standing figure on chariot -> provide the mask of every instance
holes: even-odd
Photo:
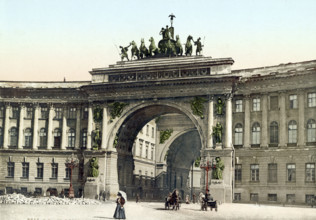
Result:
[[[202,45],[200,36],[197,40],[198,41],[194,41],[194,45],[196,45],[196,55],[199,55],[197,54],[201,55],[202,49],[202,47],[205,45]]]

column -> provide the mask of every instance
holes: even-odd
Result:
[[[250,116],[250,96],[248,95],[246,95],[244,99],[245,103],[245,107],[244,122],[244,146],[245,148],[249,148],[250,146]]]
[[[76,111],[76,135],[75,139],[76,137],[75,144],[75,149],[79,149],[80,147],[80,137],[81,131],[80,133],[81,123],[80,125],[81,119],[81,110],[80,106],[77,106]]]
[[[52,104],[50,105],[49,106],[48,124],[47,139],[47,149],[52,149],[53,143],[53,122],[54,112],[54,108]]]
[[[226,127],[225,144],[225,148],[231,148],[232,146],[232,94],[229,94],[226,101]]]
[[[88,108],[88,120],[87,135],[87,149],[91,149],[92,145],[91,143],[92,141],[92,130],[93,120],[92,105],[90,104]]]
[[[8,149],[9,139],[9,122],[10,118],[9,118],[11,107],[8,102],[7,104],[6,102],[5,111],[5,117],[3,133],[4,137],[3,142],[3,147],[4,149]]]
[[[262,121],[261,126],[262,130],[261,141],[261,147],[268,147],[269,140],[268,131],[268,103],[267,98],[268,100],[267,94],[264,94],[262,97],[262,107],[261,105],[262,111]]]
[[[61,148],[62,150],[66,149],[67,145],[67,109],[68,109],[66,105],[63,106],[62,124],[62,133]]]
[[[105,106],[103,107],[103,111],[102,128],[102,138],[101,149],[105,149],[107,148],[108,140],[107,136],[108,134],[108,118],[107,107]]]
[[[300,147],[304,147],[305,145],[305,135],[306,137],[304,130],[305,132],[305,115],[304,111],[305,107],[304,99],[305,101],[304,95],[304,91],[299,91],[298,96],[298,117],[299,115],[298,122],[298,141],[297,145]]]
[[[23,147],[23,137],[24,121],[24,117],[25,107],[22,103],[20,106],[19,126],[18,133],[18,149],[22,149]]]
[[[214,102],[213,104],[214,100],[213,102],[214,97],[212,95],[209,99],[208,104],[208,124],[207,143],[207,147],[209,148],[213,147],[213,139],[212,132],[214,120],[213,115],[213,108]]]
[[[118,157],[116,152],[110,152],[110,151],[106,153],[106,165],[105,169],[106,169],[105,181],[105,185],[106,191],[108,191],[110,195],[110,198],[108,199],[115,199],[118,191],[119,190],[118,177],[117,158]]]
[[[34,109],[34,113],[33,126],[33,145],[32,143],[33,149],[38,149],[38,119],[39,115],[38,117],[39,111],[39,106],[36,102]]]
[[[279,105],[280,113],[279,111],[280,125],[280,142],[279,146],[281,147],[285,147],[287,144],[287,130],[286,113],[285,94],[283,91],[279,96],[279,101],[280,99]]]

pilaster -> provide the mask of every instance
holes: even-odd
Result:
[[[91,149],[92,145],[92,137],[93,121],[93,114],[92,105],[90,102],[88,109],[88,118],[87,135],[87,149]]]
[[[10,124],[9,123],[10,118],[9,117],[11,109],[11,107],[9,103],[6,103],[5,108],[5,119],[4,124],[3,137],[4,135],[3,143],[3,147],[4,149],[8,149],[9,131],[10,128],[9,127]]]
[[[286,109],[286,104],[285,93],[283,92],[282,91],[279,95],[279,100],[280,100],[279,104],[280,114],[279,116],[280,120],[280,141],[279,146],[281,147],[285,147],[287,144],[287,134]]]
[[[61,148],[62,150],[66,149],[67,143],[67,106],[63,106],[62,124],[62,135]]]
[[[22,149],[23,147],[23,138],[24,122],[24,118],[25,106],[22,104],[20,104],[20,108],[19,121],[18,138],[18,149]]]
[[[76,135],[75,139],[76,137],[75,144],[75,149],[79,149],[80,147],[80,136],[81,132],[80,134],[81,120],[81,110],[80,106],[77,106],[76,111],[77,109],[76,114]]]
[[[231,148],[232,146],[232,94],[228,94],[226,100],[226,127],[225,144],[224,148]]]
[[[245,100],[245,107],[244,124],[244,147],[246,148],[250,148],[250,95],[245,95],[244,102]]]
[[[306,145],[305,136],[305,114],[304,109],[305,111],[305,105],[304,101],[305,99],[304,95],[304,91],[301,91],[301,89],[298,93],[298,117],[299,115],[298,122],[298,143],[297,143],[299,147],[303,147]]]
[[[54,108],[52,104],[50,104],[49,107],[48,124],[47,141],[47,149],[52,149],[53,143],[53,122],[54,112]]]
[[[261,121],[262,127],[261,143],[261,147],[268,147],[269,136],[268,135],[268,100],[267,94],[263,94],[262,99],[262,123]]]
[[[208,125],[207,142],[207,146],[208,148],[212,148],[213,146],[213,139],[212,130],[214,122],[214,114],[213,112],[214,98],[212,95],[209,99],[208,104]]]
[[[105,105],[103,108],[102,128],[102,138],[101,149],[105,149],[107,148],[108,140],[107,136],[108,134],[108,115],[107,108]]]
[[[38,122],[39,114],[39,106],[37,102],[34,106],[34,110],[33,127],[33,143],[32,145],[34,150],[38,149],[38,126],[39,120]]]

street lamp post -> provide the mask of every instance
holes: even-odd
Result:
[[[71,156],[66,159],[66,164],[67,166],[70,170],[70,181],[69,194],[69,198],[74,198],[74,192],[72,184],[72,172],[74,168],[78,166],[79,162],[78,158],[74,156],[74,154],[71,155]]]
[[[204,166],[201,165],[200,167],[201,169],[205,169],[206,173],[206,192],[207,194],[209,190],[208,189],[208,172],[212,167],[213,166],[209,164],[209,161],[206,162],[208,163]]]

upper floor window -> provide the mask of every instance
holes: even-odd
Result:
[[[315,107],[316,105],[316,93],[309,93],[308,96],[308,107]]]
[[[65,179],[70,179],[71,171],[71,170],[66,164],[65,171]]]
[[[88,108],[86,107],[84,107],[83,111],[82,115],[83,113],[83,119],[88,119],[89,111],[88,113]]]
[[[76,112],[77,112],[76,108],[71,107],[70,109],[69,107],[68,114],[68,118],[71,119],[75,119],[76,117]]]
[[[32,130],[30,128],[26,128],[28,129],[25,129],[25,145],[23,146],[27,147],[31,147],[32,145]]]
[[[239,122],[235,127],[235,141],[234,145],[242,145],[243,143],[243,128],[241,124]]]
[[[17,146],[18,136],[17,128],[16,127],[12,127],[9,131],[10,141],[10,146]]]
[[[148,158],[148,149],[149,147],[147,143],[146,145],[146,149],[145,154],[146,152],[145,157],[147,160]]]
[[[151,150],[151,160],[155,159],[154,158],[154,145],[152,143]]]
[[[25,162],[23,163],[22,164],[22,177],[24,178],[28,178],[29,176],[29,163]]]
[[[154,127],[152,127],[152,138],[154,138],[154,131],[155,131]]]
[[[0,106],[0,118],[3,118],[4,116],[5,109],[4,106]]]
[[[149,125],[146,125],[146,135],[149,136]]]
[[[14,176],[14,171],[15,163],[13,162],[8,162],[7,165],[7,177],[9,177],[13,178]]]
[[[40,131],[39,135],[40,137],[40,146],[43,147],[47,146],[47,133],[45,128],[41,128]]]
[[[139,142],[139,156],[142,157],[143,141],[141,139]]]
[[[274,121],[270,123],[270,143],[273,144],[278,144],[278,123],[275,121]]]
[[[273,163],[272,164],[268,164],[268,182],[277,182],[277,164]]]
[[[0,147],[3,146],[3,129],[4,128],[0,127]]]
[[[236,164],[235,167],[235,181],[241,182],[242,180],[242,165],[240,164]]]
[[[41,118],[43,119],[47,119],[48,117],[48,108],[44,107],[41,107]]]
[[[307,163],[306,166],[306,182],[315,182],[315,163]]]
[[[290,95],[289,97],[290,105],[290,109],[296,109],[298,107],[297,96],[298,95]]]
[[[289,122],[288,131],[288,143],[297,143],[297,125],[296,121],[292,120]]]
[[[19,116],[19,108],[17,107],[12,107],[11,111],[12,110],[11,114],[12,113],[11,117],[12,115],[12,118],[17,119]]]
[[[70,129],[68,133],[68,147],[75,147],[75,130],[74,129]]]
[[[52,174],[51,178],[57,179],[58,175],[58,163],[52,163]]]
[[[56,107],[55,110],[55,119],[62,119],[62,108],[58,107]]]
[[[251,181],[259,181],[259,165],[257,164],[251,164],[250,167],[251,171],[250,169],[251,173]]]
[[[260,99],[258,98],[254,98],[253,101],[253,111],[260,111]]]
[[[260,124],[257,122],[253,124],[252,129],[252,144],[256,145],[259,144],[260,144]]]
[[[235,105],[236,109],[235,107],[236,111],[237,112],[242,112],[243,108],[242,103],[243,105],[242,100],[236,100],[235,104],[236,106]]]
[[[271,96],[270,99],[270,110],[278,110],[278,96]]]
[[[56,128],[54,131],[53,136],[54,134],[54,147],[60,147],[61,145],[61,133],[60,129]]]
[[[307,126],[307,142],[316,142],[316,123],[314,119],[310,119],[309,121],[308,119]]]
[[[294,164],[287,164],[287,181],[290,182],[295,182],[296,180],[296,165]]]
[[[83,129],[82,131],[81,146],[82,148],[86,148],[87,146],[87,129]]]
[[[33,118],[33,108],[29,107],[26,109],[26,118],[31,119]]]
[[[36,178],[42,179],[43,178],[44,164],[42,163],[37,163],[37,177]]]

